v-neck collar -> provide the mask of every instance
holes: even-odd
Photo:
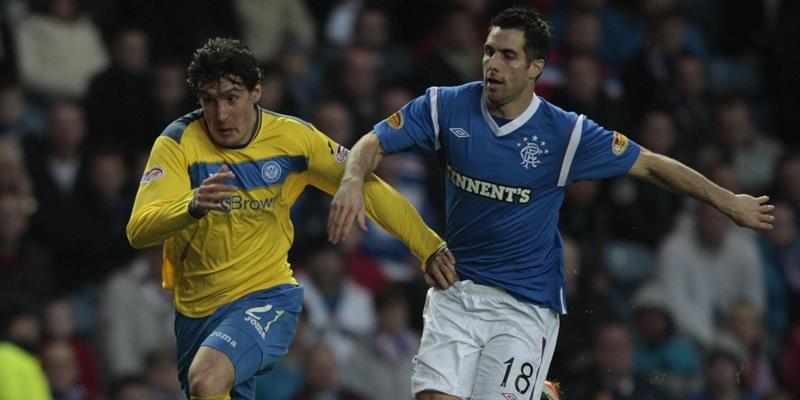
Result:
[[[497,123],[489,112],[485,93],[481,95],[481,110],[485,121],[494,133],[496,137],[502,137],[512,132],[527,122],[535,113],[542,102],[534,92],[532,101],[522,114],[501,127],[497,125]]]

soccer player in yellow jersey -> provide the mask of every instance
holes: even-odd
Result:
[[[189,84],[202,107],[170,124],[155,142],[137,193],[127,233],[132,246],[140,248],[164,243],[163,287],[174,292],[179,379],[189,399],[254,399],[255,376],[272,370],[285,354],[295,332],[304,288],[294,280],[287,257],[294,233],[288,211],[307,184],[332,194],[337,190],[348,151],[302,120],[261,109],[256,104],[261,94],[261,72],[251,51],[238,40],[215,38],[196,51],[187,71]],[[417,211],[388,185],[373,175],[366,183],[367,209],[370,217],[409,246],[412,252],[423,261],[426,282],[437,287],[447,287],[457,280],[453,258],[442,239],[426,226]]]

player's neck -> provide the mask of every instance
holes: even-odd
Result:
[[[497,104],[490,101],[487,102],[487,107],[489,112],[492,116],[509,120],[515,119],[524,113],[530,105],[533,100],[534,93],[532,92],[519,94],[520,96],[503,104]]]

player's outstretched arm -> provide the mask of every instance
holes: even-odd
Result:
[[[353,147],[348,156],[339,188],[334,197],[330,207],[327,224],[328,240],[334,244],[346,239],[354,221],[357,221],[359,226],[363,231],[367,230],[365,218],[365,203],[363,191],[364,183],[367,175],[373,171],[384,155],[384,150],[376,134],[372,131],[360,139]]]
[[[767,203],[770,197],[766,196],[754,197],[747,194],[735,194],[714,183],[696,171],[674,159],[658,154],[642,148],[639,157],[629,172],[628,176],[648,181],[668,190],[695,198],[711,205],[726,215],[739,226],[757,230],[772,230],[774,218],[771,214],[775,207]]]

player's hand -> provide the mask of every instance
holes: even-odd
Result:
[[[204,180],[199,188],[195,190],[193,202],[193,210],[199,214],[205,215],[211,210],[221,210],[223,206],[221,201],[231,199],[232,195],[236,192],[237,188],[236,186],[222,183],[226,180],[234,179],[235,175],[229,171],[228,165],[223,165],[217,173],[212,175]]]
[[[346,239],[355,220],[362,231],[367,232],[365,213],[365,203],[362,186],[354,184],[348,184],[343,182],[333,199],[330,208],[327,223],[328,239],[331,243],[335,244]]]
[[[447,247],[430,262],[426,269],[424,276],[425,282],[431,287],[439,289],[446,289],[459,280],[459,277],[454,266],[456,261],[453,255]]]
[[[771,214],[776,208],[772,205],[766,203],[770,200],[768,196],[763,196],[756,198],[752,196],[744,194],[739,194],[734,196],[734,201],[732,208],[728,215],[738,226],[749,228],[755,230],[770,230],[774,229],[772,223],[776,218]]]

